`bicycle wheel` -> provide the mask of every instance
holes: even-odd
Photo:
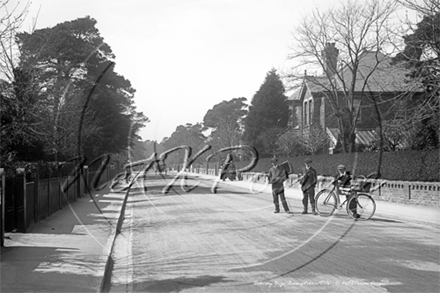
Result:
[[[315,197],[315,203],[317,212],[322,216],[325,217],[332,215],[337,206],[337,201],[335,193],[331,190],[327,189],[322,189],[324,190],[319,191],[317,195]]]
[[[346,208],[347,208],[347,214],[351,216],[353,219],[360,220],[367,220],[371,218],[374,214],[376,209],[376,204],[373,198],[367,194],[361,193],[356,196],[352,196],[348,201]]]

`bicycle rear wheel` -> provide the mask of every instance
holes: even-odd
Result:
[[[373,198],[367,194],[361,193],[356,196],[352,196],[348,201],[347,206],[347,214],[350,215],[353,219],[360,220],[367,220],[371,218],[374,214],[376,209],[376,204]]]
[[[332,215],[337,206],[337,201],[336,196],[333,190],[326,189],[322,189],[324,190],[319,191],[315,197],[315,203],[317,212],[322,216],[325,217]]]

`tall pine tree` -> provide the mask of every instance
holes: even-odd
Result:
[[[33,111],[38,128],[33,132],[38,134],[37,138],[43,145],[50,160],[53,153],[57,155],[59,159],[68,159],[80,152],[91,158],[106,153],[117,153],[124,150],[133,144],[141,127],[148,122],[148,118],[144,116],[142,112],[138,112],[134,103],[135,90],[129,81],[114,71],[114,66],[110,66],[115,57],[110,47],[100,35],[99,31],[96,27],[97,21],[87,16],[76,20],[63,22],[51,28],[35,30],[30,34],[25,32],[17,34],[17,42],[20,53],[19,66],[16,71],[32,77],[29,81],[33,90],[32,95],[37,97],[36,107],[40,111]],[[108,68],[103,76],[100,75]],[[95,84],[99,77],[99,83]]]
[[[262,156],[268,156],[274,154],[273,144],[269,144],[267,140],[272,140],[277,138],[273,134],[281,134],[282,131],[287,128],[289,110],[288,112],[287,96],[285,96],[285,88],[280,78],[275,69],[271,69],[267,74],[264,82],[253,97],[250,105],[248,114],[244,120],[245,129],[244,134],[244,141],[248,144],[254,146],[259,151]]]

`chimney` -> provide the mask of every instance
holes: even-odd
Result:
[[[330,75],[331,76],[335,74],[336,72],[337,66],[337,62],[339,51],[335,46],[335,43],[327,43],[325,48],[321,52],[323,60],[324,66],[324,71]]]

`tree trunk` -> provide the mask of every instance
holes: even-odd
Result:
[[[381,177],[381,168],[383,153],[383,131],[381,115],[376,101],[374,96],[372,95],[370,95],[373,102],[378,121],[379,125],[379,154],[377,170],[377,178]]]
[[[338,125],[340,133],[341,146],[343,153],[348,153],[348,151],[346,145],[346,137],[344,125],[343,120],[342,114],[341,116],[340,112],[337,116]]]

